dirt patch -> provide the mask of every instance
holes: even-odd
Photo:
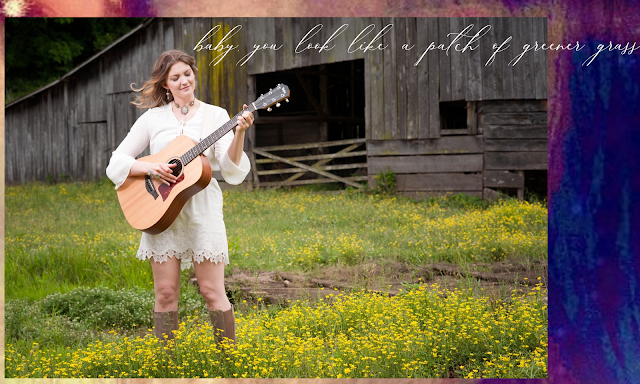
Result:
[[[415,284],[425,283],[429,285],[436,283],[442,288],[448,289],[463,288],[471,288],[484,291],[487,296],[498,300],[510,295],[513,290],[523,290],[540,282],[546,287],[547,281],[547,264],[542,262],[524,263],[517,260],[508,260],[503,262],[470,264],[463,267],[451,264],[439,263],[418,267],[398,262],[384,264],[378,263],[368,263],[356,266],[330,266],[314,272],[256,271],[235,270],[225,278],[225,285],[235,300],[245,300],[249,303],[263,302],[267,304],[285,304],[292,300],[307,300],[314,301],[344,292],[346,293],[363,289],[378,292],[385,295],[393,296]],[[197,284],[197,279],[191,278],[192,283]]]

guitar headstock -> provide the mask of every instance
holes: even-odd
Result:
[[[270,89],[270,91],[262,95],[253,103],[257,109],[266,109],[267,111],[271,111],[271,106],[276,104],[276,108],[280,106],[280,102],[284,100],[289,103],[288,97],[290,96],[290,91],[287,85],[282,84],[278,84],[276,88]]]

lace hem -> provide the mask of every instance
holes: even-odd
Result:
[[[153,258],[153,260],[159,263],[167,261],[169,257],[175,257],[181,261],[181,270],[189,269],[192,265],[192,261],[199,263],[203,262],[205,259],[214,263],[224,262],[225,266],[229,264],[229,259],[227,253],[224,252],[215,254],[208,250],[193,250],[190,248],[181,253],[174,250],[168,250],[164,252],[158,252],[149,249],[143,250],[139,249],[136,256],[139,260],[145,260]]]

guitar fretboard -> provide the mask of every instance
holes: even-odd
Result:
[[[180,157],[184,165],[189,163],[235,127],[238,119],[245,111],[252,112],[256,110],[252,103],[248,108],[239,112],[219,128],[196,145]]]

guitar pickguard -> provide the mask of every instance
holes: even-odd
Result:
[[[184,180],[184,173],[182,173],[182,175],[177,179],[175,183],[173,183],[169,186],[165,185],[164,183],[159,186],[158,189],[162,197],[164,202],[170,193],[174,186]]]

